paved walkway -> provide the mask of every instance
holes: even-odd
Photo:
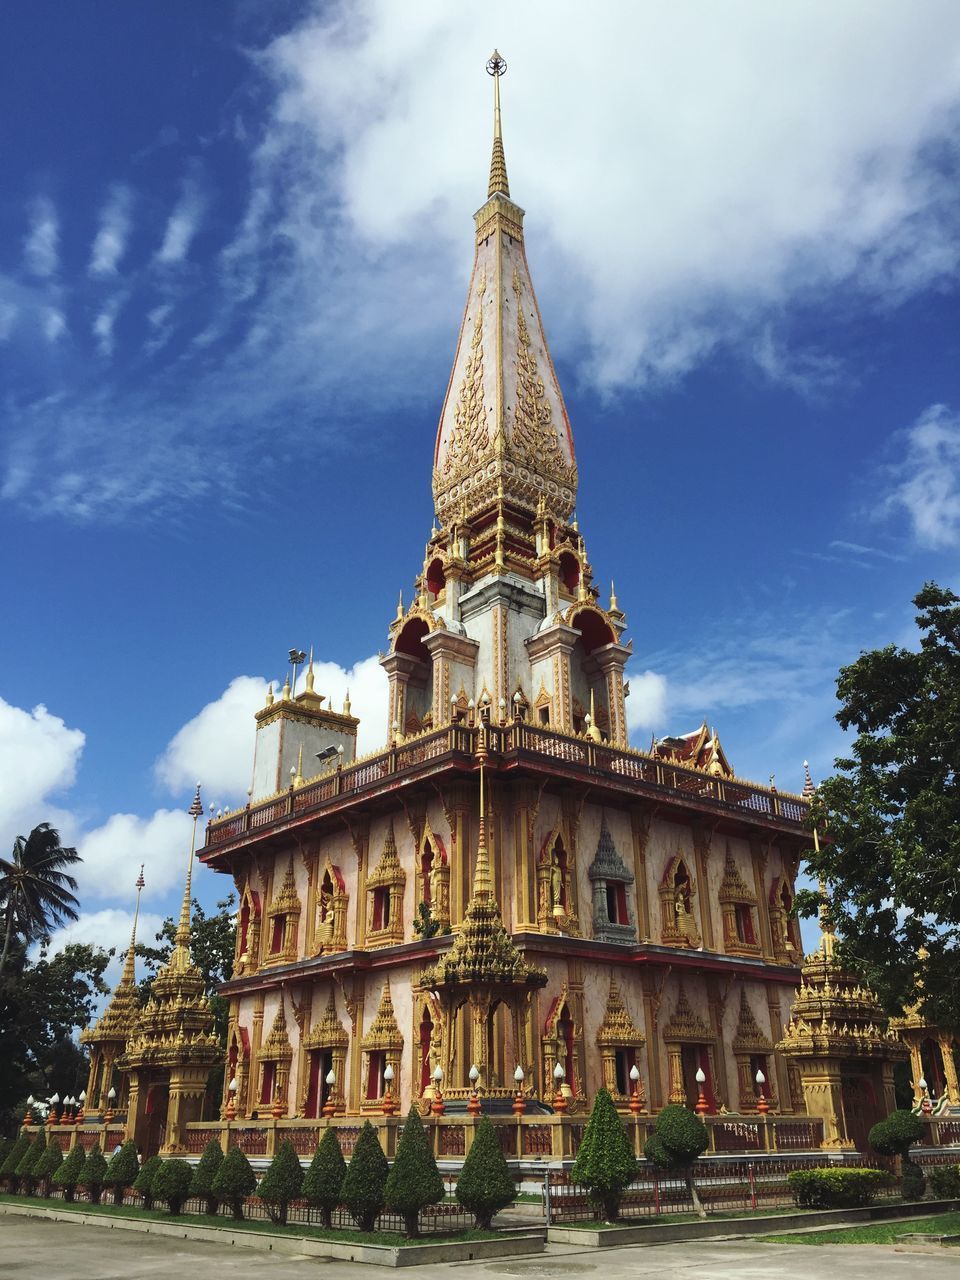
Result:
[[[319,1267],[325,1280],[347,1280],[408,1275],[413,1280],[437,1280],[454,1266],[460,1276],[509,1280],[645,1280],[801,1280],[828,1275],[837,1280],[948,1280],[958,1280],[957,1253],[944,1250],[944,1257],[871,1246],[820,1247],[775,1245],[749,1242],[707,1242],[575,1252],[553,1245],[547,1254],[534,1258],[392,1269],[313,1259],[287,1258],[240,1248],[121,1232],[37,1219],[19,1219],[9,1216],[0,1220],[0,1277],[4,1280],[46,1280],[68,1274],[71,1280],[223,1280],[256,1275],[259,1280],[315,1280]]]

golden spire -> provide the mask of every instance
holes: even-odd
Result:
[[[304,785],[304,779],[302,773],[302,765],[303,747],[301,743],[298,753],[298,759],[296,768],[296,772],[292,780],[293,787],[300,787]]]
[[[197,822],[204,812],[200,796],[201,785],[198,781],[194,799],[188,811],[193,820],[189,854],[184,891],[179,922],[175,936],[175,946],[169,964],[172,969],[183,969],[191,964],[189,950],[190,936],[192,870],[195,853]]]
[[[313,647],[311,646],[310,650],[308,668],[306,676],[306,692],[312,694],[314,691],[315,678],[314,669],[314,664]]]
[[[826,881],[821,877],[819,882],[820,905],[818,910],[819,924],[821,935],[820,952],[827,959],[833,959],[836,938],[831,925]]]
[[[480,812],[477,856],[475,865],[472,895],[472,901],[486,901],[492,898],[492,881],[486,841],[485,820],[485,777],[484,773],[485,753],[480,756]]]
[[[616,594],[614,581],[611,578],[609,612],[614,613],[619,611],[619,608]]]
[[[140,872],[136,884],[137,893],[134,918],[129,949],[125,961],[120,985],[133,985],[135,980],[135,950],[140,901],[142,891],[145,885],[144,876],[144,864],[141,864]]]
[[[494,78],[494,137],[488,189],[488,198],[499,193],[509,197],[510,193],[505,160],[501,128],[501,115],[499,79],[506,71],[508,65],[495,49],[486,66],[486,71]]]

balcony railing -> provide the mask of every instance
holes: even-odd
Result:
[[[205,849],[209,852],[254,833],[279,826],[308,813],[320,811],[350,797],[377,790],[400,775],[414,777],[433,772],[440,761],[458,761],[466,767],[475,755],[480,733],[485,731],[490,762],[494,766],[523,762],[549,764],[551,770],[573,777],[605,778],[614,785],[628,783],[653,795],[673,794],[732,813],[764,817],[800,827],[805,819],[808,807],[802,797],[738,779],[718,777],[696,768],[675,764],[637,750],[597,743],[583,735],[570,735],[515,720],[502,726],[490,725],[484,728],[454,723],[405,740],[347,766],[211,822],[207,829]]]

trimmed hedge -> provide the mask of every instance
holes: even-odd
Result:
[[[152,1181],[152,1194],[155,1199],[166,1201],[170,1216],[177,1216],[181,1211],[184,1199],[188,1196],[193,1176],[192,1166],[184,1159],[174,1158],[162,1162]]]
[[[16,1168],[16,1172],[23,1194],[29,1195],[33,1190],[36,1179],[35,1168],[45,1154],[47,1146],[47,1140],[45,1130],[41,1129],[24,1154]]]
[[[488,1116],[482,1116],[456,1184],[456,1198],[463,1207],[474,1214],[476,1229],[488,1230],[496,1213],[514,1202],[516,1195],[516,1185],[511,1174],[494,1125]]]
[[[280,1144],[266,1172],[257,1189],[257,1197],[268,1206],[268,1212],[272,1221],[286,1226],[289,1203],[300,1195],[304,1179],[303,1170],[291,1141],[285,1139]]]
[[[243,1201],[256,1189],[256,1176],[246,1156],[238,1147],[234,1145],[229,1151],[215,1174],[212,1184],[212,1192],[221,1203],[230,1205],[234,1220],[243,1220]]]
[[[86,1158],[84,1148],[77,1142],[53,1176],[53,1184],[64,1191],[64,1200],[69,1203],[73,1201],[77,1185],[82,1177]]]
[[[394,1161],[386,1182],[384,1192],[386,1206],[403,1216],[405,1236],[416,1239],[419,1235],[419,1212],[428,1205],[439,1203],[444,1197],[445,1187],[436,1165],[431,1146],[415,1104],[407,1116]]]
[[[945,1199],[960,1199],[960,1164],[940,1166],[931,1169],[929,1176],[930,1186],[936,1196]]]
[[[343,1157],[336,1130],[331,1127],[326,1129],[304,1178],[302,1190],[304,1196],[310,1205],[320,1210],[323,1226],[331,1227],[332,1211],[341,1203],[342,1189],[347,1167]]]
[[[360,1230],[369,1232],[373,1230],[377,1219],[385,1204],[385,1188],[389,1171],[389,1166],[378,1139],[377,1132],[368,1120],[364,1124],[357,1139],[344,1179],[342,1191],[343,1202],[350,1211]]]
[[[152,1209],[154,1198],[153,1185],[156,1176],[163,1163],[158,1154],[148,1158],[143,1164],[133,1184],[132,1189],[143,1197],[143,1207],[148,1210]]]
[[[588,1188],[592,1200],[601,1205],[606,1222],[614,1222],[618,1219],[622,1195],[636,1175],[637,1163],[628,1134],[607,1089],[602,1087],[596,1093],[588,1124],[571,1175],[572,1179]]]
[[[864,1168],[816,1168],[807,1170],[797,1170],[789,1173],[787,1181],[798,1208],[846,1208],[861,1207],[871,1204],[880,1190],[891,1185],[893,1181],[892,1175],[883,1170]]]
[[[110,1157],[103,1179],[103,1187],[113,1189],[113,1204],[118,1205],[122,1204],[125,1190],[132,1185],[139,1173],[139,1163],[136,1143],[132,1140],[125,1143]]]
[[[77,1181],[78,1186],[87,1190],[92,1204],[100,1204],[103,1185],[103,1180],[106,1173],[107,1163],[98,1143],[88,1152],[79,1177]]]
[[[224,1160],[222,1149],[219,1138],[212,1138],[206,1145],[193,1174],[189,1195],[203,1198],[205,1202],[205,1213],[209,1216],[216,1216],[218,1211],[218,1199],[213,1190],[213,1181]]]
[[[23,1131],[17,1138],[0,1167],[0,1180],[8,1182],[11,1192],[16,1193],[19,1186],[19,1181],[16,1171],[19,1164],[31,1145],[32,1139],[27,1131]]]
[[[48,1194],[51,1180],[64,1161],[62,1149],[57,1141],[51,1140],[48,1144],[45,1151],[34,1167],[33,1174],[36,1181],[38,1191],[42,1195]]]

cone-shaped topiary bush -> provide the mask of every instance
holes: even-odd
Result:
[[[33,1172],[37,1194],[44,1197],[49,1194],[51,1179],[62,1164],[64,1159],[62,1150],[57,1140],[51,1140],[48,1144],[45,1151],[35,1164]]]
[[[183,1203],[189,1193],[194,1171],[189,1163],[185,1159],[174,1158],[162,1162],[152,1181],[152,1192],[154,1199],[166,1201],[170,1216],[177,1216],[181,1211]]]
[[[99,1205],[101,1197],[104,1177],[106,1172],[107,1163],[98,1143],[88,1152],[76,1185],[87,1191],[91,1203]]]
[[[77,1141],[51,1179],[54,1185],[62,1190],[64,1194],[64,1200],[69,1203],[73,1201],[79,1180],[82,1175],[86,1157],[84,1149]]]
[[[628,1134],[607,1090],[601,1087],[596,1094],[590,1117],[579,1152],[571,1173],[572,1178],[588,1188],[592,1199],[601,1206],[606,1222],[615,1222],[619,1216],[620,1203],[623,1193],[636,1176],[637,1163]]]
[[[1,1168],[14,1144],[14,1140],[9,1138],[4,1138],[0,1137],[0,1168]]]
[[[336,1131],[333,1127],[327,1127],[304,1178],[302,1192],[310,1205],[319,1209],[324,1227],[330,1227],[332,1211],[341,1203],[342,1189],[347,1166],[342,1154]]]
[[[298,1157],[291,1142],[286,1140],[281,1142],[266,1172],[257,1189],[257,1197],[267,1205],[271,1220],[282,1225],[286,1225],[289,1202],[300,1196],[303,1183],[303,1171]]]
[[[895,1110],[884,1120],[872,1126],[868,1136],[869,1143],[878,1154],[901,1157],[902,1163],[901,1194],[904,1199],[922,1199],[925,1189],[925,1177],[921,1167],[912,1161],[909,1154],[909,1147],[925,1134],[925,1123],[910,1110]]]
[[[212,1190],[220,1202],[230,1205],[234,1220],[243,1220],[243,1205],[245,1198],[256,1189],[256,1176],[246,1156],[239,1147],[233,1146],[225,1157],[213,1179]]]
[[[224,1160],[224,1155],[218,1138],[212,1138],[206,1145],[193,1174],[190,1190],[190,1195],[202,1198],[205,1203],[204,1212],[210,1216],[216,1216],[218,1212],[218,1200],[213,1191],[213,1180]]]
[[[695,1210],[701,1218],[706,1218],[706,1211],[701,1201],[693,1179],[692,1168],[696,1160],[707,1148],[709,1140],[706,1126],[700,1118],[686,1107],[678,1104],[671,1104],[664,1108],[657,1117],[653,1134],[644,1145],[644,1154],[649,1161],[662,1168],[682,1171]]]
[[[157,1154],[145,1160],[133,1184],[132,1189],[143,1197],[143,1207],[148,1210],[152,1209],[154,1200],[153,1185],[156,1175],[164,1162]]]
[[[361,1231],[372,1231],[385,1203],[385,1189],[389,1168],[374,1127],[366,1120],[358,1137],[343,1182],[342,1199]]]
[[[136,1144],[132,1140],[123,1144],[119,1151],[115,1152],[108,1162],[103,1181],[104,1187],[113,1189],[113,1204],[118,1205],[122,1204],[125,1190],[132,1185],[140,1171]]]
[[[415,1104],[407,1116],[394,1161],[385,1185],[385,1202],[387,1207],[403,1216],[405,1236],[416,1239],[419,1235],[419,1212],[425,1206],[437,1203],[443,1199],[445,1188],[434,1158],[430,1142]]]
[[[0,1180],[6,1184],[11,1192],[16,1193],[19,1186],[19,1181],[16,1171],[19,1164],[30,1147],[32,1142],[31,1134],[24,1130],[17,1138],[0,1167]]]
[[[476,1228],[489,1229],[495,1214],[516,1199],[516,1187],[498,1138],[496,1129],[489,1117],[484,1116],[480,1121],[463,1165],[456,1187],[456,1196],[461,1205],[474,1214]]]
[[[42,1128],[23,1156],[17,1167],[16,1172],[20,1185],[21,1194],[29,1195],[33,1192],[36,1180],[34,1171],[36,1166],[45,1154],[47,1145],[46,1134]]]

